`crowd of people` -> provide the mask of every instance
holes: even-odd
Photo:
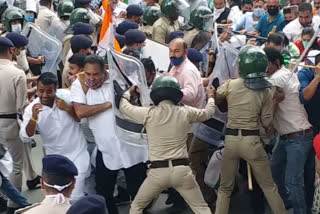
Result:
[[[166,204],[172,205],[165,213],[184,213],[190,208],[195,214],[229,214],[230,199],[243,185],[248,191],[252,213],[265,214],[267,203],[274,214],[283,214],[291,210],[295,214],[320,214],[320,55],[320,0],[106,0],[0,0],[0,178],[0,210],[8,213],[85,214],[119,214],[118,206],[131,203],[130,214],[148,213],[154,199],[161,193],[167,194]],[[46,195],[42,202],[32,204],[21,194],[24,175],[29,191],[41,187]],[[32,148],[39,145],[37,134],[40,138],[44,153],[41,175],[37,174],[33,165]],[[216,152],[222,153],[222,159],[216,158]]]

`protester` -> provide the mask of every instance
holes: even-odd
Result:
[[[298,96],[300,85],[297,74],[291,72],[283,66],[283,57],[278,49],[266,48],[265,51],[268,57],[268,75],[272,84],[277,87],[278,93],[284,95],[274,99],[274,115],[273,126],[276,131],[280,135],[280,139],[273,151],[271,166],[274,179],[279,189],[279,192],[287,208],[292,205],[295,213],[306,213],[310,212],[311,206],[307,206],[309,194],[314,195],[308,188],[313,185],[312,179],[305,179],[305,177],[314,177],[314,170],[307,170],[307,165],[314,165],[314,155],[311,153],[312,147],[313,132],[312,127],[308,120],[306,112],[303,106],[300,102]],[[308,194],[304,195],[308,189]],[[307,158],[312,155],[313,158]],[[289,200],[290,193],[290,202]]]
[[[262,37],[267,37],[270,32],[274,33],[280,31],[282,31],[285,26],[285,22],[283,14],[279,11],[280,9],[279,0],[267,0],[266,7],[267,5],[267,13],[260,19],[258,25],[254,28],[256,29],[250,32],[250,33],[254,35],[259,35]]]
[[[283,31],[287,36],[290,41],[294,42],[301,38],[301,34],[304,28],[309,26],[313,27],[315,31],[318,29],[320,22],[320,17],[316,16],[313,16],[312,12],[312,8],[311,4],[307,3],[302,3],[299,7],[299,17],[293,21],[286,25]]]

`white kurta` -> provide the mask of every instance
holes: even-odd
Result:
[[[47,155],[56,154],[62,155],[70,159],[74,163],[78,170],[79,175],[76,178],[77,180],[75,189],[71,198],[72,200],[77,199],[83,195],[84,189],[84,181],[89,172],[90,166],[90,159],[85,138],[80,126],[80,123],[76,122],[68,113],[58,108],[54,102],[53,107],[43,106],[39,116],[36,128],[39,132]],[[26,127],[32,116],[32,108],[35,104],[40,103],[40,99],[38,98],[27,106],[24,113],[20,131],[20,137],[22,141],[27,142],[31,139],[26,132]]]
[[[95,115],[88,118],[89,126],[92,131],[99,151],[102,153],[103,157],[104,164],[107,168],[111,170],[115,170],[123,168],[128,168],[139,163],[148,161],[148,154],[146,145],[140,145],[130,144],[120,141],[116,135],[115,131],[114,116],[112,108],[105,111]],[[71,98],[73,102],[89,105],[94,105],[101,104],[107,102],[112,102],[113,97],[112,93],[113,93],[109,83],[107,81],[99,88],[95,90],[89,89],[87,93],[85,94],[82,89],[79,80],[73,82],[71,89]]]

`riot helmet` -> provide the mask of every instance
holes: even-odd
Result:
[[[240,77],[244,79],[244,83],[247,88],[254,90],[260,90],[271,87],[271,83],[267,80],[266,73],[268,65],[268,59],[266,55],[262,49],[258,47],[254,46],[247,45],[249,46],[245,46],[240,50],[237,62],[238,63],[239,73]]]
[[[152,85],[152,89],[150,95],[151,99],[155,105],[158,105],[161,101],[166,100],[170,100],[176,104],[178,104],[182,98],[183,96],[180,86],[178,82],[174,77],[168,76],[162,76],[158,78],[157,78]]]
[[[24,20],[25,12],[21,9],[13,6],[13,7],[8,8],[3,14],[2,17],[2,21],[5,31],[10,32],[21,32],[24,25]]]
[[[73,33],[73,26],[78,22],[88,23],[90,22],[89,11],[87,9],[83,8],[77,8],[72,11],[72,12],[69,19],[70,19],[70,24],[67,29],[66,32],[67,33]]]
[[[179,16],[181,11],[184,11],[191,6],[184,0],[163,0],[161,6],[161,11],[162,15],[163,15],[175,21],[176,20],[177,20]]]
[[[155,6],[150,6],[152,7],[147,7],[143,14],[143,19],[142,21],[144,25],[147,25],[152,26],[157,20],[160,16],[160,10],[159,8]]]
[[[209,31],[209,29],[213,27],[213,15],[211,11],[208,7],[200,6],[200,7],[192,11],[191,15],[190,16],[189,24],[200,30]]]
[[[74,9],[74,5],[72,1],[67,0],[65,1],[64,1],[60,3],[59,3],[57,11],[58,11],[58,16],[60,19],[67,20],[69,19],[71,14]]]

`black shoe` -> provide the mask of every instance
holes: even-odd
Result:
[[[33,190],[37,188],[38,188],[40,187],[36,187],[40,184],[40,180],[41,176],[38,175],[35,179],[31,180],[28,180],[26,183],[27,186],[29,190]]]
[[[6,214],[14,214],[16,210],[21,209],[21,207],[17,208],[7,207],[6,212]]]
[[[5,212],[7,209],[7,200],[2,197],[0,197],[0,212]]]
[[[122,194],[118,194],[114,199],[117,206],[126,205],[131,203],[131,198],[129,194],[125,194],[121,193]]]

